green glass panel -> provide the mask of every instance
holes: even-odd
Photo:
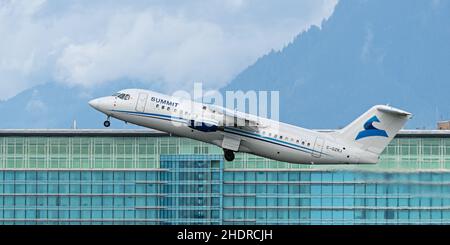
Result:
[[[147,168],[147,160],[145,159],[139,159],[137,166],[137,168]]]
[[[15,168],[25,168],[26,166],[25,167],[25,162],[23,158],[16,158],[15,161]]]
[[[36,159],[36,167],[39,168],[46,168],[47,166],[46,167],[46,163],[45,159],[41,158],[37,158],[39,159]]]
[[[262,162],[257,162],[256,167],[256,168],[263,169],[261,168],[266,168],[266,162],[264,161],[260,161]]]
[[[111,159],[107,158],[106,157],[103,161],[103,168],[113,168],[113,161]]]
[[[58,168],[59,166],[58,159],[50,159],[50,166],[48,167],[53,168]]]
[[[81,166],[81,159],[77,158],[76,158],[72,160],[72,168],[80,168]]]
[[[132,159],[128,158],[130,159],[125,159],[125,163],[124,167],[127,168],[134,168],[134,164]]]
[[[103,159],[99,158],[98,158],[94,159],[93,169],[94,168],[102,168],[103,166]]]
[[[15,166],[15,162],[14,158],[8,157],[6,160],[6,167],[9,168],[14,168]]]
[[[59,160],[59,164],[58,167],[61,168],[69,168],[69,163],[68,159],[64,158],[60,158]]]
[[[90,168],[90,164],[89,159],[88,159],[85,158],[81,159],[81,168],[85,168],[88,169]]]

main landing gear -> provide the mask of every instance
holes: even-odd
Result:
[[[225,160],[230,162],[234,160],[235,159],[235,155],[233,151],[226,149],[224,149],[224,156]]]
[[[106,127],[106,128],[110,127],[111,123],[110,121],[110,117],[108,116],[106,121],[104,123],[104,127]]]

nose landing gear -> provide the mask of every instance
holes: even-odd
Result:
[[[107,128],[110,127],[111,123],[110,122],[110,117],[108,116],[106,121],[105,121],[103,125],[105,125],[103,126]]]
[[[224,149],[224,156],[225,160],[230,162],[234,160],[235,159],[235,155],[233,151],[226,149]]]

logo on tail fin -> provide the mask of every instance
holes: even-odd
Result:
[[[359,140],[359,139],[367,137],[374,136],[388,137],[388,136],[385,130],[382,130],[378,129],[375,127],[373,125],[374,122],[380,122],[380,120],[376,117],[378,116],[374,116],[364,123],[364,130],[360,131],[356,137],[355,140]]]

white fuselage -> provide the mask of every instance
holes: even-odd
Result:
[[[378,159],[377,155],[359,149],[353,145],[333,137],[332,133],[313,131],[268,119],[249,115],[263,125],[255,130],[249,130],[245,127],[225,126],[209,132],[193,128],[190,121],[212,123],[223,122],[225,117],[220,107],[212,108],[206,105],[150,91],[137,89],[129,89],[121,92],[131,95],[125,99],[114,96],[105,97],[89,102],[93,107],[109,116],[131,123],[176,135],[193,139],[223,147],[225,138],[239,141],[238,148],[233,151],[245,152],[272,159],[285,162],[303,164],[336,164],[359,163],[376,163]]]

